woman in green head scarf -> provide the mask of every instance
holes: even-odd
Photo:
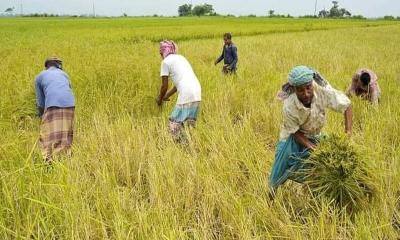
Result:
[[[290,71],[288,78],[288,83],[285,84],[278,96],[284,103],[283,110],[283,123],[280,134],[280,139],[277,145],[274,163],[272,169],[269,182],[270,188],[273,194],[278,186],[284,183],[288,178],[296,181],[301,182],[301,179],[294,179],[292,173],[298,171],[302,166],[302,159],[308,157],[311,150],[315,149],[322,129],[326,122],[326,109],[331,109],[344,114],[345,122],[345,131],[350,135],[352,130],[352,114],[351,103],[348,97],[343,93],[331,87],[328,83],[318,72],[307,66],[297,66]]]

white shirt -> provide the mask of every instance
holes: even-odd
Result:
[[[194,102],[201,101],[201,87],[199,82],[189,62],[183,56],[176,54],[171,54],[162,61],[161,66],[161,76],[171,76],[173,82],[177,90],[178,95],[177,104],[184,104]]]
[[[280,135],[280,140],[283,141],[287,139],[290,135],[295,133],[299,130],[305,134],[309,138],[319,134],[326,122],[326,108],[328,108],[338,112],[344,113],[351,104],[351,102],[345,94],[335,89],[330,86],[324,87],[314,84],[314,96],[310,108],[306,108],[298,99],[295,93],[291,94],[284,102],[283,111],[283,124]]]

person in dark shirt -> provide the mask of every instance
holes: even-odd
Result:
[[[230,33],[225,33],[224,36],[224,44],[221,56],[215,61],[215,65],[216,65],[223,60],[224,60],[223,73],[226,74],[235,74],[237,70],[237,66],[238,58],[237,49],[236,45],[232,42],[232,34]]]

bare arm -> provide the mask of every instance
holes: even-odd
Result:
[[[156,99],[158,105],[161,106],[164,98],[167,92],[168,88],[168,76],[162,76],[162,84],[160,88],[159,97],[158,95],[157,101]]]
[[[163,100],[165,101],[169,101],[169,98],[177,92],[177,88],[175,86],[164,96]]]
[[[294,132],[294,137],[297,143],[298,143],[311,150],[315,150],[316,146],[316,145],[311,142],[304,134],[304,133],[299,130],[295,134]]]
[[[350,105],[346,110],[344,114],[345,122],[345,130],[347,134],[351,135],[352,133],[352,117],[353,115],[352,108]]]

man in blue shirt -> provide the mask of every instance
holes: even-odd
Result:
[[[237,65],[238,59],[237,49],[236,45],[232,42],[232,37],[231,33],[225,33],[224,36],[224,44],[222,53],[220,57],[215,61],[215,65],[216,65],[223,60],[224,60],[223,73],[226,74],[235,74],[237,69]]]
[[[75,104],[74,96],[73,94],[69,77],[63,70],[62,60],[56,57],[50,57],[45,62],[45,66],[46,70],[42,71],[36,78],[35,83],[38,113],[42,120],[40,130],[40,145],[43,156],[47,161],[51,161],[54,154],[65,151],[69,153],[73,138],[73,127]]]

